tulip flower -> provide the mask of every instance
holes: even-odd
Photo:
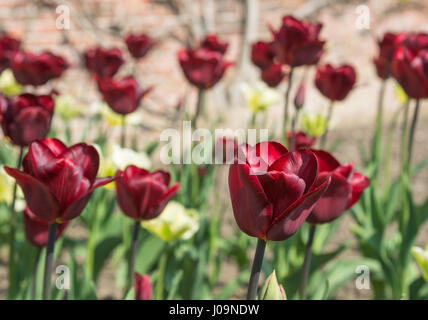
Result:
[[[328,187],[328,178],[322,183],[315,183],[318,172],[318,165],[316,157],[311,151],[306,149],[289,152],[281,144],[273,142],[263,142],[253,147],[241,145],[238,156],[240,158],[244,155],[245,161],[236,162],[230,166],[229,175],[229,190],[235,219],[240,229],[249,236],[267,240],[282,241],[292,236],[306,219],[312,209]],[[266,167],[266,171],[261,171],[261,167]]]
[[[327,125],[327,119],[321,114],[310,115],[307,113],[303,113],[303,114],[300,121],[300,127],[301,127],[303,132],[304,132],[308,135],[316,138],[320,137],[325,133]]]
[[[265,110],[274,104],[280,101],[280,94],[275,90],[268,87],[264,82],[258,81],[253,84],[249,84],[243,83],[240,87],[244,97],[247,105],[253,113],[257,113]]]
[[[12,143],[19,146],[26,146],[35,140],[44,138],[48,133],[50,129],[51,121],[55,103],[53,99],[47,95],[42,95],[38,96],[30,94],[22,94],[11,99],[0,96],[0,121],[5,136],[10,138]]]
[[[428,282],[428,244],[424,249],[416,246],[411,249],[411,252],[422,272],[423,277],[426,282]]]
[[[149,36],[143,33],[141,34],[130,34],[125,38],[125,42],[129,52],[135,59],[137,59],[145,57],[148,52],[155,46],[156,42]]]
[[[66,222],[80,215],[89,200],[91,195],[94,190],[114,180],[114,178],[96,178],[99,164],[99,157],[95,148],[84,143],[77,144],[68,148],[58,139],[45,138],[31,143],[28,151],[23,161],[23,171],[5,166],[5,171],[16,180],[23,192],[29,208],[38,218],[49,223],[58,222]]]
[[[394,53],[398,45],[402,43],[406,39],[407,35],[404,33],[398,33],[396,34],[388,32],[383,35],[383,38],[378,41],[379,52],[378,56],[374,59],[374,63],[376,68],[377,75],[384,80],[388,78],[391,74],[391,65]]]
[[[67,62],[63,57],[55,55],[47,51],[37,54],[27,51],[20,51],[14,55],[11,63],[11,67],[16,81],[22,85],[40,86],[45,84],[52,79],[59,78],[69,66]]]
[[[260,292],[259,299],[260,300],[287,300],[285,292],[283,286],[278,284],[278,281],[276,276],[275,269],[268,277],[265,282]]]
[[[315,78],[315,84],[319,91],[325,96],[332,101],[340,101],[346,98],[348,94],[352,89],[356,81],[356,75],[355,71],[353,67],[349,65],[344,65],[337,67],[327,64],[318,67]]]
[[[147,275],[142,275],[136,272],[135,273],[134,282],[135,300],[150,300],[152,296],[152,287],[150,277]]]
[[[318,62],[323,52],[323,48],[325,41],[319,39],[319,35],[322,27],[320,23],[315,24],[305,21],[301,21],[291,16],[285,16],[282,20],[282,25],[278,31],[271,29],[274,39],[272,43],[272,48],[279,63],[288,65],[294,67],[305,65],[312,65]]]
[[[48,240],[49,222],[40,219],[35,215],[31,211],[27,205],[24,211],[24,228],[27,240],[30,243],[35,247],[42,248],[46,247]],[[69,223],[69,221],[60,224],[59,225],[56,231],[56,240],[62,235]]]
[[[261,78],[268,86],[272,87],[276,87],[281,83],[285,76],[285,72],[283,70],[282,65],[274,63],[267,68],[261,70]]]
[[[287,134],[288,139],[289,143],[289,147],[294,150],[307,148],[311,148],[314,144],[316,141],[316,137],[310,136],[301,131],[296,132],[288,131]]]
[[[184,74],[189,82],[200,89],[208,89],[213,87],[222,77],[224,73],[234,63],[223,60],[223,56],[221,53],[203,48],[199,48],[197,49],[183,49],[179,51],[178,56],[179,62]]]
[[[84,56],[85,64],[86,68],[92,73],[102,78],[106,77],[110,77],[114,76],[124,62],[122,55],[122,53],[119,48],[104,49],[100,47],[96,47],[98,48],[91,49],[85,52]]]
[[[228,47],[228,43],[226,42],[221,42],[215,34],[208,34],[202,42],[200,47],[209,50],[218,52],[222,54],[226,54],[224,53],[226,52]]]
[[[4,70],[8,68],[10,68],[11,62],[12,59],[15,54],[15,53],[19,51],[20,43],[20,41],[7,35],[4,35],[0,37],[0,74]]]
[[[142,90],[135,78],[131,77],[126,77],[124,78],[115,79],[109,78],[98,78],[98,84],[99,88],[105,102],[110,106],[112,110],[119,114],[124,115],[134,112],[138,107],[142,98],[152,89],[150,88]]]
[[[262,70],[270,67],[274,61],[275,54],[273,52],[271,44],[266,42],[260,41],[258,41],[252,45],[251,52],[251,59],[254,64]]]
[[[312,150],[318,160],[319,168],[319,173],[317,179],[319,182],[324,181],[327,176],[331,178],[330,184],[324,194],[313,209],[307,220],[310,224],[320,224],[330,222],[336,219],[353,206],[359,200],[364,190],[369,186],[370,181],[367,177],[360,173],[353,171],[353,163],[349,164],[341,165],[332,155],[325,151],[319,150]]]
[[[14,77],[12,70],[9,69],[5,69],[0,75],[0,91],[4,96],[8,97],[12,97],[18,95],[22,93],[22,86],[18,83]]]

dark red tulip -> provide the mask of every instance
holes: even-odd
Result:
[[[60,77],[69,66],[67,62],[63,57],[55,55],[50,52],[42,52],[41,54],[37,54],[27,51],[19,51],[14,55],[11,63],[11,67],[16,81],[22,85],[29,85],[38,86],[46,84],[50,80]]]
[[[123,78],[114,79],[110,78],[106,78],[98,79],[98,85],[101,93],[105,102],[117,113],[125,115],[134,112],[138,107],[143,96],[147,94],[151,89],[142,90],[135,78],[131,77],[127,77]]]
[[[225,61],[222,54],[218,52],[201,48],[197,49],[183,49],[179,51],[178,56],[179,62],[184,73],[188,81],[195,86],[201,89],[208,89],[214,86],[222,77],[227,68],[234,64],[228,61]]]
[[[124,62],[121,50],[117,48],[106,49],[99,47],[97,48],[91,49],[85,52],[84,56],[85,64],[86,68],[92,73],[97,75],[102,78],[105,77],[111,77],[116,74],[120,67]]]
[[[235,138],[225,137],[221,137],[217,139],[215,146],[214,155],[215,153],[215,162],[218,163],[225,164],[229,164],[233,163],[234,160],[237,155],[238,146]]]
[[[314,185],[318,174],[318,164],[315,155],[308,149],[289,152],[281,144],[274,142],[264,142],[252,147],[244,145],[240,146],[238,160],[230,166],[229,175],[229,189],[234,215],[240,229],[250,236],[268,240],[281,241],[287,239],[295,233],[310,213],[327,188],[329,183],[328,177],[321,185]]]
[[[298,88],[294,101],[294,105],[296,109],[296,110],[300,110],[304,105],[306,88],[304,82],[301,82]]]
[[[31,211],[27,206],[24,212],[24,228],[27,240],[30,243],[34,246],[41,248],[45,247],[47,245],[48,239],[49,222],[40,219],[35,215]],[[68,226],[69,222],[68,221],[58,225],[56,236],[57,240],[63,233],[67,226]]]
[[[226,54],[224,53],[226,52],[228,47],[228,43],[226,42],[221,42],[215,34],[208,34],[205,38],[201,43],[201,48],[203,48],[209,50],[218,52],[222,54]]]
[[[12,59],[15,53],[18,52],[20,45],[20,41],[11,37],[7,35],[4,35],[0,37],[0,73],[4,71],[5,69],[10,68]]]
[[[311,148],[314,144],[316,141],[316,137],[312,137],[307,135],[303,132],[301,131],[293,133],[292,131],[288,131],[287,134],[290,149],[294,150],[307,148]],[[291,143],[294,142],[294,145],[292,149]]]
[[[143,33],[142,34],[135,35],[137,34],[131,34],[127,36],[126,36],[125,40],[128,50],[133,57],[137,59],[145,57],[148,52],[155,46],[156,42],[149,36]]]
[[[301,21],[291,16],[285,16],[282,20],[282,24],[278,32],[271,29],[274,39],[272,43],[272,48],[275,53],[276,58],[279,63],[288,65],[294,67],[305,65],[312,65],[318,62],[323,52],[323,48],[325,41],[320,40],[319,36],[322,26],[320,23],[315,24],[305,21]]]
[[[337,218],[354,205],[359,199],[363,191],[369,186],[370,182],[368,178],[362,174],[353,171],[353,164],[342,165],[330,154],[321,150],[311,150],[317,158],[319,166],[319,173],[316,184],[320,183],[328,177],[332,178],[330,184],[324,194],[315,206],[312,212],[307,219],[308,223],[316,224],[327,223]]]
[[[38,96],[30,94],[22,94],[10,99],[0,95],[0,121],[5,136],[10,138],[13,144],[21,146],[26,146],[35,140],[44,138],[49,133],[55,102],[49,95],[42,95]]]
[[[374,62],[378,76],[383,79],[387,79],[391,74],[391,65],[394,53],[398,45],[402,43],[407,38],[407,34],[403,33],[398,33],[396,34],[388,32],[384,34],[382,39],[378,41],[379,52],[378,56],[374,60]]]
[[[68,221],[78,216],[86,206],[94,190],[114,180],[114,178],[96,178],[99,166],[99,155],[95,148],[84,143],[77,144],[68,148],[58,139],[45,138],[31,143],[28,152],[23,159],[23,171],[5,166],[5,171],[16,180],[23,191],[27,204],[31,211],[40,219],[51,223],[55,221],[60,222]]]
[[[330,64],[326,64],[318,67],[315,78],[315,84],[319,91],[325,96],[329,99],[333,101],[340,101],[344,99],[352,89],[356,81],[356,75],[355,71],[353,67],[349,65],[342,65],[338,67],[334,67]]]
[[[275,57],[271,44],[266,42],[258,41],[252,45],[251,54],[251,59],[254,64],[258,67],[263,70],[264,69],[269,68],[274,61],[274,57]]]
[[[142,275],[136,272],[135,275],[134,280],[135,300],[150,300],[152,295],[152,287],[150,277],[147,275]]]
[[[277,86],[281,83],[285,76],[285,74],[283,70],[282,65],[274,63],[267,68],[261,70],[261,77],[264,82],[269,86],[271,87],[275,87]]]
[[[428,49],[417,50],[413,50],[409,47],[401,46],[395,51],[392,63],[392,73],[394,77],[402,87],[408,96],[416,99],[420,99],[428,97]]]
[[[136,220],[147,220],[155,218],[162,212],[169,200],[175,196],[179,189],[179,183],[176,183],[169,187],[170,181],[170,174],[161,170],[155,171],[151,173],[144,169],[139,168],[135,166],[128,166],[124,171],[120,170],[116,173],[116,190],[118,203],[123,212],[128,216]]]

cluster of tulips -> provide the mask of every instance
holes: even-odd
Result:
[[[334,105],[347,97],[356,84],[356,70],[349,64],[337,66],[320,62],[324,53],[325,41],[320,38],[322,25],[299,20],[291,16],[285,16],[278,30],[271,27],[272,41],[257,41],[251,48],[251,60],[260,71],[261,80],[270,88],[277,88],[286,78],[288,82],[285,95],[284,116],[281,126],[281,142],[265,141],[252,146],[244,143],[239,145],[232,139],[223,140],[234,153],[228,176],[230,198],[236,223],[242,232],[258,239],[248,287],[247,299],[256,299],[266,243],[271,240],[280,243],[296,234],[306,222],[311,226],[306,240],[303,259],[300,263],[300,298],[305,299],[311,268],[312,248],[316,229],[335,221],[357,203],[371,183],[372,178],[354,170],[354,163],[341,164],[327,149],[327,136]],[[58,139],[48,136],[54,114],[56,90],[44,95],[36,95],[34,90],[60,77],[71,65],[62,57],[46,52],[38,55],[22,49],[19,41],[5,35],[0,38],[0,70],[10,69],[16,80],[28,92],[14,96],[0,96],[0,119],[5,139],[20,149],[20,155],[16,167],[4,166],[5,172],[16,180],[10,207],[9,266],[9,297],[15,297],[14,272],[19,260],[15,252],[17,220],[16,214],[17,184],[22,191],[27,205],[23,211],[25,232],[29,242],[39,248],[46,248],[43,299],[51,298],[51,282],[55,244],[70,222],[81,215],[95,190],[108,184],[114,184],[118,206],[124,214],[135,221],[130,246],[125,294],[132,286],[136,299],[151,299],[152,290],[150,277],[135,272],[137,247],[141,225],[166,215],[166,207],[180,193],[180,183],[164,170],[149,171],[136,165],[130,165],[118,170],[110,177],[99,177],[100,157],[96,147],[81,142],[68,147]],[[402,170],[410,171],[411,155],[420,100],[428,96],[428,35],[407,33],[393,34],[387,33],[379,43],[379,54],[374,61],[377,73],[384,83],[391,75],[401,86],[409,100],[415,98],[416,104],[407,144],[408,156]],[[126,116],[136,111],[152,87],[142,88],[134,75],[119,77],[117,73],[126,60],[121,49],[96,47],[83,53],[85,67],[96,84],[101,97],[113,111],[123,117],[121,147],[126,147],[125,131]],[[213,34],[208,34],[203,40],[178,52],[178,61],[187,80],[198,92],[197,106],[191,121],[195,128],[203,111],[203,94],[218,83],[233,64],[225,58],[228,45]],[[297,131],[300,112],[304,109],[307,71],[310,66],[316,66],[314,85],[330,102],[321,133]],[[130,34],[123,39],[135,63],[144,58],[158,42],[144,34]],[[270,276],[259,297],[266,297],[266,293],[276,289],[275,296],[285,298],[284,289]],[[374,144],[379,145],[381,140],[383,105],[379,103]],[[289,109],[293,81],[302,70],[302,78],[295,95],[293,118]],[[251,100],[259,105],[252,108],[255,113],[266,108],[266,102],[261,99]],[[373,152],[373,159],[378,161],[382,151]],[[157,277],[157,285],[162,292],[162,276]],[[202,166],[198,172],[201,179],[207,174]],[[313,147],[319,138],[319,148]],[[181,190],[188,193],[194,190]]]

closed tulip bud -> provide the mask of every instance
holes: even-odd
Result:
[[[376,68],[377,75],[382,79],[387,79],[391,74],[391,65],[393,57],[395,50],[402,42],[406,40],[407,36],[405,33],[400,33],[396,34],[388,32],[383,35],[383,37],[378,42],[379,52],[378,56],[374,59],[374,63]]]
[[[294,105],[297,111],[303,108],[305,99],[305,94],[306,88],[304,83],[302,82],[299,86],[294,101]]]
[[[346,98],[348,94],[354,86],[356,81],[356,75],[355,70],[352,66],[348,65],[344,65],[337,67],[327,64],[318,67],[315,78],[315,84],[318,89],[324,96],[333,101],[340,101]]]
[[[135,300],[150,300],[152,296],[152,288],[151,281],[149,275],[142,275],[136,272],[135,271],[134,282]]]
[[[25,85],[40,86],[45,84],[50,80],[59,78],[69,66],[67,62],[63,57],[55,55],[47,51],[40,54],[35,54],[29,51],[25,52],[17,52],[13,57],[11,64],[11,68],[15,78],[20,85]]]
[[[287,131],[287,136],[289,145],[289,147],[291,142],[294,142],[293,150],[308,148],[312,147],[316,141],[316,137],[309,136],[305,134],[305,133],[301,131],[297,132]]]
[[[308,149],[298,150],[290,152],[280,144],[275,142],[262,142],[253,147],[243,144],[239,148],[239,160],[230,166],[229,175],[229,190],[235,219],[240,229],[245,233],[251,236],[266,240],[281,241],[292,236],[306,219],[329,185],[329,177],[321,184],[315,184],[318,173],[318,164],[315,155]]]
[[[228,42],[221,42],[215,34],[208,34],[205,38],[201,43],[201,48],[207,49],[213,51],[220,52],[218,53],[224,54],[227,50],[228,46]]]
[[[4,70],[10,67],[13,56],[19,51],[20,43],[20,41],[11,37],[7,35],[2,35],[0,38],[0,73]]]
[[[142,58],[146,56],[149,51],[156,45],[156,42],[149,36],[143,33],[144,34],[131,34],[127,36],[126,36],[125,40],[128,50],[132,56],[136,59]]]
[[[422,272],[424,278],[427,283],[428,281],[428,246],[426,246],[425,250],[419,247],[413,247],[411,251],[412,254],[419,266]]]
[[[44,138],[49,133],[55,102],[49,95],[42,95],[38,96],[30,94],[23,94],[10,99],[0,95],[0,121],[5,136],[10,138],[13,144],[21,146],[26,146],[35,140]]]
[[[179,189],[179,183],[176,183],[169,187],[170,181],[170,174],[161,170],[155,171],[151,173],[144,169],[132,165],[123,170],[118,170],[116,174],[116,190],[118,203],[124,214],[135,220],[147,220],[155,218],[161,213],[169,201],[175,196]]]
[[[106,49],[98,47],[98,48],[91,49],[85,52],[84,57],[85,65],[88,71],[102,78],[107,77],[111,77],[115,75],[124,61],[121,50],[117,48]]]
[[[285,292],[283,286],[278,284],[278,281],[276,276],[275,269],[269,276],[266,280],[260,292],[259,296],[259,300],[287,300]]]
[[[68,148],[58,139],[47,138],[30,143],[28,153],[24,156],[23,165],[23,171],[5,166],[5,171],[14,178],[23,191],[29,209],[40,219],[51,223],[55,221],[61,223],[77,217],[82,212],[89,200],[92,193],[95,189],[113,181],[113,178],[96,178],[99,165],[99,157],[95,148],[84,143],[77,144]]]
[[[370,181],[367,177],[360,173],[353,171],[353,164],[342,165],[330,154],[325,151],[319,150],[311,150],[318,160],[319,172],[316,184],[323,182],[328,176],[330,179],[330,184],[321,198],[315,206],[312,212],[306,220],[312,224],[320,224],[330,222],[342,215],[347,210],[351,208],[359,199],[364,191],[369,185]]]

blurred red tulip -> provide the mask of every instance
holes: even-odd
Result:
[[[263,69],[262,68],[261,76],[262,80],[269,86],[271,87],[275,87],[279,85],[281,83],[285,76],[285,74],[283,70],[282,65],[274,63],[267,68]]]
[[[353,87],[356,81],[356,75],[355,70],[352,66],[348,65],[343,65],[338,67],[334,67],[330,64],[326,64],[318,67],[315,78],[315,84],[319,91],[325,96],[329,99],[333,101],[338,101],[342,100],[346,97]]]
[[[274,61],[275,56],[270,43],[259,41],[252,45],[251,54],[251,59],[254,64],[262,70],[270,67]]]
[[[26,146],[35,140],[44,138],[49,133],[55,102],[49,95],[42,95],[38,96],[30,94],[22,94],[10,99],[0,95],[0,120],[4,135],[10,138],[13,144],[21,146]]]
[[[316,138],[307,135],[303,132],[301,131],[293,133],[292,131],[288,131],[287,133],[288,141],[290,149],[295,150],[307,148],[311,148],[316,141]],[[294,145],[292,149],[291,147],[291,143],[294,142]]]
[[[218,52],[222,54],[226,54],[224,53],[226,52],[228,47],[228,43],[226,42],[221,42],[217,37],[215,34],[208,34],[205,38],[201,43],[201,48],[203,48],[209,50]]]
[[[353,172],[353,164],[342,165],[330,154],[321,150],[312,150],[318,160],[319,168],[319,174],[317,178],[316,184],[320,183],[328,177],[332,178],[330,184],[324,194],[315,206],[312,212],[307,219],[308,223],[316,224],[327,223],[337,218],[354,205],[359,199],[363,191],[369,186],[370,182],[368,178],[362,174],[357,172]]]
[[[291,16],[285,16],[282,20],[282,24],[280,28],[277,32],[270,28],[274,38],[272,45],[272,49],[275,53],[276,58],[279,63],[288,65],[294,67],[305,65],[312,65],[318,62],[323,52],[323,48],[325,41],[319,40],[319,34],[323,25],[321,23],[315,24],[305,21],[301,21]]]
[[[142,275],[136,272],[135,271],[134,284],[135,296],[135,300],[150,300],[152,295],[152,287],[150,277],[147,275]]]
[[[387,79],[391,74],[391,63],[393,58],[394,52],[398,45],[406,39],[407,35],[404,33],[398,33],[396,34],[388,32],[384,34],[382,39],[378,41],[379,54],[374,60],[374,62],[378,76],[383,79]]]
[[[228,61],[225,61],[222,54],[218,52],[201,48],[197,49],[183,49],[179,51],[178,56],[179,62],[184,73],[188,81],[195,86],[201,89],[208,89],[214,86],[222,77],[227,68],[234,64]]]
[[[229,164],[233,163],[234,159],[237,155],[237,139],[228,137],[221,137],[217,139],[215,146],[214,155],[215,153],[215,162],[218,163],[225,164]]]
[[[31,143],[28,151],[23,160],[23,171],[5,166],[5,171],[16,180],[23,191],[27,204],[31,211],[40,219],[51,223],[55,221],[60,222],[68,221],[78,216],[85,207],[95,189],[104,185],[114,180],[114,178],[96,178],[99,166],[99,155],[95,148],[84,143],[77,144],[68,148],[58,139],[45,138]]]
[[[26,236],[28,242],[37,247],[42,248],[46,246],[48,241],[49,222],[40,219],[35,215],[31,211],[27,206],[24,212],[24,228]],[[59,224],[57,229],[56,238],[57,240],[61,236],[68,225],[70,221],[66,221],[66,222]]]
[[[14,55],[11,63],[11,67],[16,81],[22,85],[29,85],[38,86],[46,84],[51,79],[59,78],[69,66],[67,62],[63,57],[55,55],[50,52],[42,52],[41,54],[37,54],[27,51],[19,51]]]
[[[127,36],[126,35],[125,42],[130,53],[133,57],[137,59],[145,57],[148,52],[155,46],[156,42],[149,36],[143,33],[141,34],[135,35],[137,34],[131,34]]]
[[[243,145],[239,146],[239,159],[245,157],[246,161],[238,161],[230,166],[229,175],[229,189],[234,215],[239,228],[248,235],[262,239],[280,241],[287,239],[295,233],[310,213],[329,185],[329,178],[323,183],[316,187],[315,183],[318,172],[318,164],[315,156],[309,149],[290,152],[280,144],[275,142],[262,142],[253,147]],[[260,171],[260,166],[265,168]]]
[[[169,200],[175,196],[179,189],[179,183],[176,183],[169,187],[170,181],[170,174],[161,170],[155,171],[151,173],[144,169],[139,168],[135,166],[128,166],[124,171],[118,170],[116,174],[116,190],[118,203],[123,212],[128,216],[136,220],[147,220],[155,218],[162,212]]]
[[[8,68],[10,68],[12,59],[15,53],[18,52],[20,45],[20,41],[11,37],[7,35],[4,35],[0,37],[0,74],[4,70]]]
[[[294,105],[296,109],[297,110],[302,109],[304,105],[306,88],[304,82],[301,82],[298,88],[294,101]]]
[[[85,52],[84,57],[86,67],[90,72],[95,74],[102,78],[105,77],[111,77],[116,74],[120,67],[124,62],[121,50],[117,48],[105,49],[100,47],[96,47],[98,48],[91,49]]]
[[[123,78],[116,79],[108,78],[98,78],[98,86],[105,102],[117,113],[125,115],[134,112],[138,107],[142,98],[151,90],[151,88],[145,89],[147,90],[142,90],[135,78],[131,77],[127,77]]]

